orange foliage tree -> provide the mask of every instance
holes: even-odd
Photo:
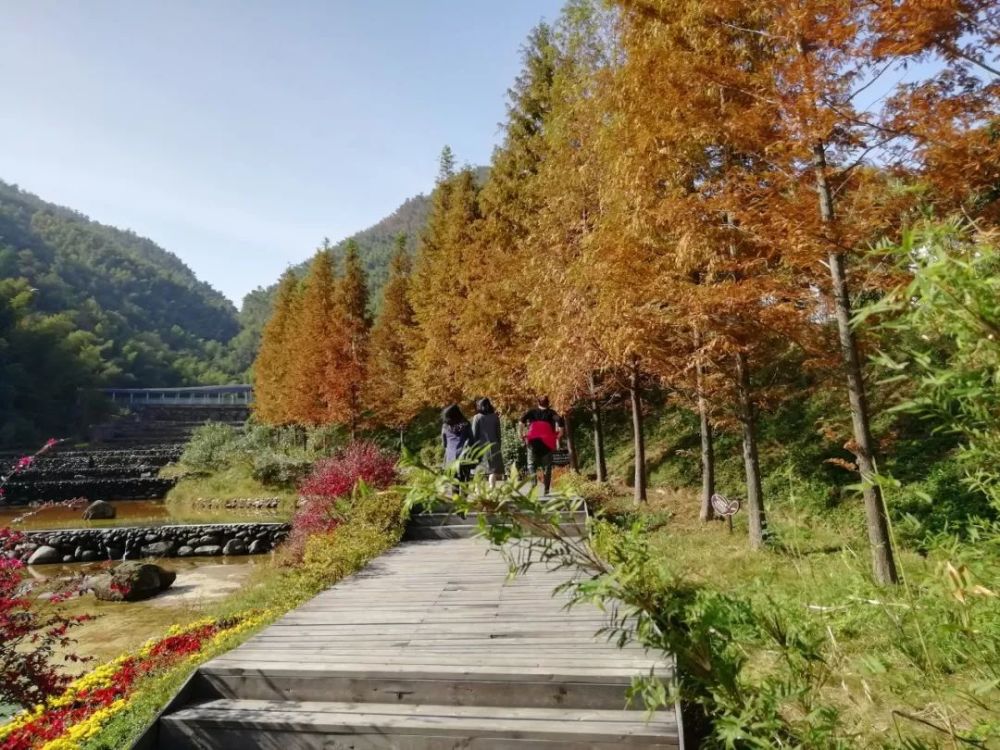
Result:
[[[388,279],[384,287],[379,314],[372,329],[369,353],[367,386],[369,402],[377,423],[403,431],[415,414],[414,399],[409,397],[406,386],[410,365],[409,342],[414,334],[414,315],[408,296],[412,263],[406,249],[406,237],[401,235],[397,240],[397,248],[391,262]]]
[[[324,392],[327,405],[327,421],[348,425],[352,441],[356,439],[366,408],[366,398],[368,355],[368,339],[372,321],[368,309],[368,293],[365,273],[361,265],[357,244],[351,239],[345,248],[344,269],[335,289],[329,318],[330,326],[336,333],[332,341],[331,357],[326,361]]]
[[[254,412],[258,419],[267,424],[287,424],[294,421],[290,408],[291,374],[293,363],[288,356],[296,311],[296,301],[299,283],[295,275],[289,270],[284,273],[280,279],[272,312],[263,330],[259,352],[253,366]]]
[[[296,424],[315,426],[330,422],[331,384],[327,375],[340,349],[340,332],[334,326],[334,295],[336,284],[332,255],[327,242],[315,255],[302,285],[299,304],[292,327],[288,356],[291,363],[289,396],[290,416]]]

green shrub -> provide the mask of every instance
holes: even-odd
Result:
[[[251,474],[254,479],[265,485],[275,487],[295,487],[312,471],[313,463],[310,459],[293,457],[272,451],[268,451],[254,456]]]
[[[398,543],[402,536],[405,523],[402,494],[398,490],[375,491],[362,484],[357,487],[350,499],[339,505],[346,521],[330,532],[314,534],[306,540],[301,564],[297,569],[305,585],[323,587],[363,567],[367,562]]]
[[[185,448],[181,458],[181,463],[193,470],[204,472],[214,471],[226,466],[234,459],[240,448],[240,434],[234,427],[225,424],[209,422],[195,430]]]

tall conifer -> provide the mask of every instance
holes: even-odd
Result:
[[[361,265],[357,243],[351,239],[345,248],[344,271],[336,287],[333,325],[338,332],[334,355],[327,365],[326,374],[329,414],[331,420],[349,426],[352,439],[356,439],[366,408],[365,399],[369,337],[371,321],[368,305],[368,293],[365,272]]]
[[[293,331],[295,308],[295,298],[298,292],[299,281],[289,269],[281,276],[270,317],[262,332],[261,343],[253,368],[254,398],[254,414],[264,423],[276,425],[289,423],[293,419],[289,408],[290,394],[290,376],[293,363],[288,355],[291,335]]]
[[[372,329],[368,371],[369,402],[377,421],[381,424],[402,430],[413,416],[412,400],[407,397],[406,383],[410,367],[409,342],[414,334],[414,315],[408,296],[411,267],[405,236],[399,235],[396,250],[391,262],[388,279],[384,289],[379,314]]]
[[[330,408],[331,392],[327,374],[338,351],[339,332],[334,326],[334,306],[335,276],[329,243],[324,240],[324,245],[315,255],[305,279],[295,326],[290,338],[291,377],[290,384],[291,417],[296,423],[306,425],[321,425],[331,421]]]
[[[418,256],[410,291],[410,298],[419,333],[413,339],[410,385],[426,404],[437,405],[460,399],[472,391],[475,378],[489,366],[483,358],[479,358],[475,341],[469,339],[462,325],[473,277],[481,260],[477,252],[477,235],[479,216],[478,197],[479,189],[472,169],[466,168],[438,183],[433,197],[431,213]]]

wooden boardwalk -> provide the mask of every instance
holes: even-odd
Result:
[[[215,698],[166,716],[161,723],[160,748],[352,748],[400,748],[405,750],[459,748],[543,748],[547,750],[679,747],[676,712],[666,711],[647,722],[644,711],[624,711],[625,691],[634,675],[654,668],[666,676],[671,666],[636,647],[620,649],[594,636],[604,621],[601,611],[591,607],[565,608],[566,598],[553,596],[553,589],[567,575],[538,569],[508,582],[503,559],[478,538],[405,543],[273,624],[238,648],[204,665],[198,673]]]

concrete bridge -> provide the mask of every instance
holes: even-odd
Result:
[[[100,389],[101,393],[108,397],[114,405],[133,406],[154,405],[187,406],[248,405],[252,402],[252,386],[245,384],[162,388],[112,388]]]

